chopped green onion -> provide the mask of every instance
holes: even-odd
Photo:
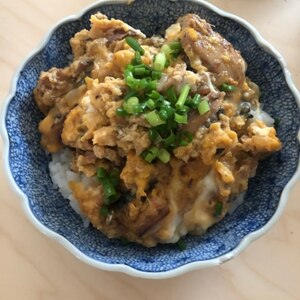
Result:
[[[155,90],[152,90],[151,93],[150,93],[146,95],[153,99],[157,99],[161,97],[160,93]]]
[[[105,217],[108,216],[109,212],[109,210],[108,206],[105,205],[101,207],[100,210],[100,215]]]
[[[172,50],[168,44],[164,44],[161,49],[161,53],[162,52],[167,56],[165,57],[170,57],[170,56],[172,52]]]
[[[96,174],[97,174],[97,178],[100,182],[103,188],[104,194],[104,203],[107,205],[109,205],[115,202],[119,199],[120,195],[116,190],[114,186],[113,182],[107,173],[107,172],[104,168],[100,167],[99,169],[98,167]]]
[[[128,116],[128,114],[126,110],[123,108],[121,107],[116,109],[116,114],[119,116],[123,116],[121,117]]]
[[[171,119],[174,115],[174,109],[170,106],[163,105],[165,106],[161,106],[161,110],[159,111],[159,115],[161,119],[167,121],[165,120]]]
[[[166,59],[165,68],[168,68],[169,67],[171,62],[170,59]]]
[[[164,163],[168,163],[170,159],[170,153],[165,149],[160,149],[158,155],[157,154],[158,159]]]
[[[175,106],[176,106],[177,109],[179,109],[183,107],[185,103],[185,101],[186,101],[190,90],[190,86],[187,84],[185,84],[182,89],[181,91],[178,99]]]
[[[135,79],[133,78],[132,69],[129,68],[130,65],[128,65],[124,71],[124,76],[125,80],[127,80],[131,78]]]
[[[161,107],[165,107],[170,108],[173,110],[175,109],[171,106],[171,103],[162,96],[161,98],[163,101],[161,103]]]
[[[156,105],[157,107],[161,107],[169,105],[170,103],[168,101],[167,102],[163,96],[161,96],[157,99],[156,100]]]
[[[136,91],[130,91],[125,95],[124,99],[125,101],[134,96],[136,96]]]
[[[151,110],[154,110],[156,108],[156,104],[154,100],[152,99],[150,99],[146,101],[146,103],[147,107]]]
[[[186,106],[193,107],[193,99],[189,97],[188,97],[185,103]]]
[[[128,86],[133,90],[135,91],[139,91],[145,89],[150,91],[154,89],[156,89],[157,83],[155,80],[148,80],[145,78],[139,79],[135,79],[131,71],[128,71],[132,74],[126,74],[126,69],[124,73],[125,75],[125,81]]]
[[[199,94],[195,94],[192,100],[192,107],[197,108],[201,100],[201,95]]]
[[[160,118],[158,112],[157,114],[157,110],[156,110],[149,112],[144,115],[145,119],[149,122],[149,124],[153,127],[163,124],[167,123],[166,122]]]
[[[200,115],[204,115],[206,113],[210,110],[210,108],[209,104],[207,100],[202,100],[198,105],[198,111]]]
[[[125,39],[128,45],[134,50],[138,52],[142,55],[146,52],[144,50],[141,46],[137,40],[131,37],[126,37]]]
[[[162,76],[162,72],[160,71],[153,70],[151,73],[151,77],[152,79],[156,79],[159,80]]]
[[[147,150],[146,150],[142,153],[142,157],[149,163],[150,163],[157,157],[159,153],[159,149],[156,147],[152,147]]]
[[[158,138],[159,136],[159,134],[155,129],[151,128],[150,128],[148,132],[149,138],[151,141],[151,142],[155,142]]]
[[[186,146],[192,142],[193,136],[190,132],[186,131],[181,131],[178,135],[178,146]]]
[[[174,120],[168,120],[167,125],[169,130],[171,130],[176,131],[178,128],[178,123]]]
[[[104,203],[107,205],[109,205],[117,201],[120,195],[117,192],[115,188],[111,182],[107,179],[103,179],[101,183],[104,190]]]
[[[174,131],[171,131],[169,136],[163,140],[164,146],[167,148],[176,146],[175,145],[176,139],[176,135],[172,132]]]
[[[145,67],[136,66],[135,68],[134,66],[133,72],[132,70],[134,76],[146,76],[150,74],[150,70],[149,72]]]
[[[214,212],[215,217],[219,217],[222,213],[223,209],[223,202],[219,201],[217,201],[215,205],[215,214]]]
[[[181,114],[175,113],[175,121],[179,124],[187,124],[188,118],[186,112],[185,114]]]
[[[155,80],[149,80],[148,79],[147,84],[145,88],[149,91],[154,90],[157,88],[157,81]]]
[[[144,108],[142,104],[140,104],[136,106],[135,105],[133,115],[139,115],[144,112]]]
[[[178,248],[180,251],[184,251],[186,248],[186,244],[183,240],[179,240],[176,244]]]
[[[141,55],[137,50],[135,53],[135,57],[133,58],[132,63],[134,65],[138,65],[142,63]]]
[[[169,44],[164,44],[161,49],[162,52],[165,53],[166,57],[168,58],[172,57],[175,58],[179,55],[182,50],[182,46],[180,42],[176,41],[173,42]]]
[[[132,71],[134,67],[132,64],[128,64],[125,69],[126,70]]]
[[[124,76],[126,84],[133,90],[135,91],[139,91],[143,89],[145,89],[149,91],[154,90],[155,90],[157,85],[157,81],[156,80],[152,80],[149,78],[136,79],[133,75],[134,70],[138,69],[139,73],[142,70],[137,68],[141,67],[145,68],[146,75],[149,66],[143,65],[136,66],[128,65],[124,71]]]
[[[147,80],[144,78],[142,79],[135,79],[135,82],[133,84],[133,88],[138,91],[146,88],[148,84]]]
[[[165,67],[166,62],[166,58],[165,54],[160,52],[161,53],[158,53],[155,57],[153,64],[153,69],[156,71],[163,71]]]
[[[139,104],[138,111],[141,111],[138,113],[145,112],[146,108],[147,110],[147,106],[146,102],[143,102]]]
[[[107,170],[106,172],[105,168],[101,167],[97,169],[96,172],[97,179],[100,181],[100,179],[106,178],[108,176],[107,174]]]
[[[170,47],[172,50],[171,54],[173,58],[175,58],[181,53],[183,49],[181,43],[179,42],[175,42],[177,41],[170,43]]]
[[[165,121],[169,118],[168,112],[166,110],[162,109],[161,109],[158,114],[161,119]]]
[[[175,104],[177,102],[177,98],[174,87],[173,86],[169,88],[166,92],[166,96],[169,101],[173,104]]]
[[[136,109],[139,105],[139,99],[136,97],[132,97],[130,98],[124,102],[123,107],[127,113],[132,114],[134,114],[136,111]]]
[[[188,113],[189,112],[191,108],[188,106],[184,105],[183,107],[177,110],[177,113],[182,114]]]
[[[171,49],[169,44],[164,44],[161,48],[161,52],[164,52],[166,55],[167,56],[171,53],[172,49]]]
[[[165,123],[167,124],[163,124],[156,127],[156,128],[154,129],[158,131],[159,135],[162,139],[161,140],[169,136],[171,130],[173,130],[169,127],[168,123],[172,120],[169,120]]]
[[[169,45],[170,49],[175,50],[180,50],[180,51],[182,50],[182,46],[180,42],[178,41],[173,41],[175,42],[171,42]]]
[[[141,67],[146,69],[147,71],[151,71],[152,70],[151,67],[145,64],[142,63],[137,65],[131,65],[133,66],[129,69],[132,70],[133,70],[137,68],[141,68]],[[130,64],[129,66],[131,66]]]
[[[224,83],[223,83],[220,89],[221,91],[228,92],[232,92],[236,90],[236,87],[235,86]]]

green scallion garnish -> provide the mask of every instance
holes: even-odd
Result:
[[[119,116],[124,117],[129,115],[126,110],[122,107],[116,109],[116,114]]]
[[[136,51],[135,54],[134,59],[133,57],[132,63],[133,65],[137,65],[142,64],[142,61],[140,52]]]
[[[159,116],[160,116],[162,120],[168,120],[174,117],[174,111],[175,111],[171,106],[167,105],[163,105],[162,104],[161,109],[159,112]]]
[[[158,110],[154,110],[145,114],[144,115],[145,118],[152,127],[153,127],[164,124],[167,122],[163,120],[162,120],[159,115],[157,111]]]
[[[205,98],[205,100],[202,100],[198,105],[198,111],[200,115],[203,115],[209,111],[210,111],[210,107],[208,102]]]
[[[192,107],[194,108],[197,108],[201,100],[201,95],[199,94],[195,94],[191,102],[192,103]]]
[[[153,146],[154,147],[152,147],[147,150],[146,150],[142,153],[142,157],[149,163],[153,163],[152,162],[156,157],[157,159],[158,153],[159,155],[159,150],[158,148]]]
[[[158,138],[159,137],[159,133],[153,128],[150,128],[148,132],[149,138],[151,142],[155,142]]]
[[[137,40],[131,37],[126,37],[125,39],[128,45],[134,50],[138,52],[142,55],[146,52],[144,50],[141,46]]]
[[[183,240],[179,240],[176,244],[178,248],[180,251],[184,251],[186,248],[187,247],[185,242]]]
[[[164,163],[168,163],[170,159],[170,153],[165,149],[160,149],[158,154],[157,156],[160,161]]]
[[[160,118],[161,119],[165,121],[169,118],[169,115],[167,111],[168,110],[162,109],[158,112],[158,114]]]
[[[132,97],[137,95],[136,91],[130,91],[125,95],[124,100],[127,100]]]
[[[165,53],[165,54],[168,59],[172,58],[176,58],[182,51],[182,48],[183,50],[181,43],[179,41],[175,41],[168,44],[164,44],[161,49],[162,52]]]
[[[184,114],[175,113],[175,121],[179,124],[187,124],[188,122],[188,117],[186,113]]]
[[[183,48],[180,42],[179,41],[175,41],[171,43],[170,42],[170,47],[172,51],[171,54],[173,58],[175,58],[182,52]]]
[[[134,76],[146,76],[150,74],[150,71],[148,70],[143,66],[135,66],[132,72]]]
[[[166,62],[166,55],[163,53],[161,52],[157,54],[154,59],[153,65],[153,69],[156,71],[160,71],[160,72],[164,70]]]
[[[166,97],[171,103],[171,104],[175,105],[176,101],[177,103],[177,98],[175,90],[175,89],[173,86],[169,88],[166,92]]]
[[[102,179],[107,178],[107,173],[105,169],[101,167],[102,168],[98,168],[96,174],[98,180]]]
[[[104,201],[105,205],[109,205],[115,202],[119,199],[120,195],[116,190],[115,187],[114,182],[110,177],[106,170],[103,168],[101,167],[97,169],[97,174],[96,172],[97,178],[103,187],[104,195]]]
[[[221,87],[220,88],[221,91],[228,92],[232,92],[236,90],[236,87],[235,86],[224,83],[223,83]]]
[[[125,111],[129,114],[133,114],[135,113],[137,108],[139,105],[139,99],[136,97],[131,97],[125,101],[124,102],[123,107]]]
[[[147,107],[151,110],[154,110],[156,108],[156,104],[154,100],[152,99],[150,99],[146,101],[146,103]]]
[[[180,93],[179,97],[175,105],[177,109],[179,109],[183,107],[185,103],[185,101],[186,101],[190,90],[190,86],[187,84],[185,84],[182,89]]]
[[[223,202],[219,201],[217,201],[215,205],[215,211],[214,213],[215,217],[219,217],[222,213],[223,209]]]
[[[155,80],[157,80],[161,79],[162,75],[162,72],[160,71],[153,70],[151,73],[151,78]]]
[[[161,96],[161,94],[155,90],[152,90],[151,92],[146,95],[152,99],[159,99]]]
[[[176,141],[176,136],[173,132],[172,129],[168,137],[166,137],[163,141],[165,147],[167,148],[171,147],[175,147]]]

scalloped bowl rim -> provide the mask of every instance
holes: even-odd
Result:
[[[103,270],[119,272],[125,273],[129,275],[142,278],[159,279],[171,278],[193,270],[210,267],[217,266],[232,259],[240,253],[252,242],[263,235],[275,224],[282,212],[287,202],[290,191],[300,177],[300,159],[298,163],[297,169],[293,176],[283,189],[276,211],[270,220],[260,229],[245,236],[237,246],[229,252],[216,258],[203,261],[193,262],[183,265],[174,269],[162,272],[146,272],[137,270],[124,264],[110,264],[94,260],[81,252],[68,240],[45,226],[35,217],[30,209],[28,198],[20,189],[13,178],[9,165],[9,140],[6,128],[5,121],[7,109],[10,101],[14,96],[17,88],[17,83],[20,73],[27,63],[45,47],[53,33],[64,24],[81,18],[84,14],[102,4],[126,4],[129,0],[100,0],[83,9],[77,14],[66,17],[56,24],[48,33],[42,41],[27,57],[20,66],[12,79],[9,93],[3,103],[0,115],[0,130],[3,141],[3,158],[4,162],[3,167],[7,174],[10,185],[14,191],[22,200],[22,205],[27,217],[39,231],[60,243],[74,255],[82,261],[89,265]],[[293,81],[285,61],[278,51],[260,35],[260,33],[249,23],[243,19],[233,14],[226,12],[211,4],[202,0],[189,0],[189,2],[198,3],[223,17],[229,18],[245,27],[255,39],[260,47],[277,59],[283,69],[286,81],[297,102],[300,109],[300,95]],[[298,133],[298,139],[300,142],[300,130]]]

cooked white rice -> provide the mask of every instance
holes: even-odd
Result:
[[[70,200],[70,205],[74,210],[78,214],[82,217],[85,227],[89,225],[89,220],[82,214],[78,204],[76,200],[73,195],[68,183],[71,181],[83,182],[86,185],[88,185],[90,181],[87,177],[82,174],[73,172],[70,169],[70,165],[72,158],[72,152],[68,149],[64,149],[56,153],[52,154],[52,160],[49,164],[50,175],[54,184],[60,191],[64,198]]]

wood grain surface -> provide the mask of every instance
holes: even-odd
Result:
[[[21,202],[9,187],[3,168],[2,151],[2,141],[0,141],[0,276],[0,300],[70,299],[74,300],[107,299],[128,299],[132,300],[143,299],[172,299],[176,300],[193,299],[239,299],[271,300],[300,299],[300,183],[298,183],[290,195],[288,204],[278,223],[264,236],[247,248],[243,253],[233,260],[219,267],[195,271],[176,278],[161,280],[150,280],[133,278],[123,274],[101,271],[86,265],[73,256],[61,246],[37,231],[23,213]],[[52,26],[62,18],[75,13],[94,1],[88,0],[9,0],[0,0],[0,104],[8,93],[11,79],[17,67],[32,49],[36,47]],[[210,2],[249,21],[257,28],[262,35],[282,53],[286,60],[298,89],[300,88],[300,59],[299,55],[300,43],[300,0],[212,0]]]

